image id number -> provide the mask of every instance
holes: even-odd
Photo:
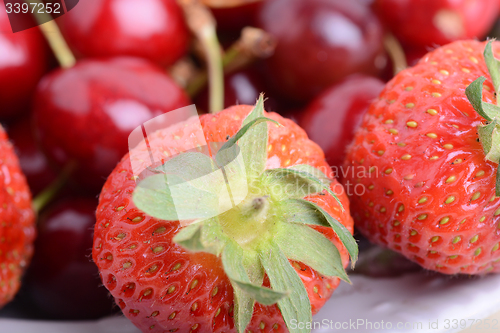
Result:
[[[41,14],[46,13],[50,14],[52,13],[57,14],[61,14],[60,10],[62,5],[59,3],[40,3],[16,3],[14,4],[10,3],[6,3],[6,10],[7,14],[16,13],[14,14],[23,13],[37,13]]]

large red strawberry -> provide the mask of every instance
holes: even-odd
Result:
[[[484,274],[490,272],[500,272],[500,193],[494,195],[499,157],[496,151],[500,145],[496,135],[496,120],[500,115],[499,107],[480,102],[495,102],[499,85],[497,61],[493,57],[490,45],[476,41],[459,41],[439,48],[423,57],[415,67],[403,71],[390,81],[379,97],[371,106],[351,145],[344,165],[345,183],[352,194],[351,203],[352,215],[359,230],[372,241],[397,251],[428,269],[450,274]],[[482,80],[474,81],[481,76],[487,77],[482,90]],[[500,45],[494,42],[494,48],[498,49]]]
[[[11,300],[19,289],[21,277],[27,265],[31,259],[33,251],[33,243],[35,236],[35,220],[31,202],[31,195],[25,178],[20,169],[18,160],[3,128],[0,125],[0,308]]]
[[[264,113],[261,98],[255,108],[243,105],[229,108],[215,115],[203,115],[155,132],[123,158],[108,179],[100,195],[94,241],[93,258],[99,268],[104,285],[109,289],[124,313],[133,323],[145,332],[288,332],[307,332],[311,330],[298,324],[311,322],[311,315],[320,309],[342,279],[347,280],[344,269],[349,253],[354,262],[357,256],[357,247],[351,235],[352,225],[347,199],[338,183],[325,175],[332,176],[320,147],[308,139],[304,131],[294,123],[274,113]]]

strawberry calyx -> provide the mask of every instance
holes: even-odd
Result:
[[[151,170],[146,178],[140,181],[133,194],[133,200],[136,206],[150,216],[164,220],[179,221],[184,226],[173,239],[188,251],[210,253],[220,257],[225,272],[234,288],[235,325],[238,332],[244,332],[252,317],[255,301],[265,305],[277,304],[290,332],[309,332],[292,325],[293,321],[308,322],[312,321],[311,305],[304,285],[289,260],[302,262],[324,276],[337,277],[349,283],[338,249],[330,240],[310,226],[319,226],[332,228],[348,251],[353,265],[357,259],[358,249],[355,240],[347,229],[318,205],[302,198],[319,193],[333,196],[342,208],[340,201],[330,188],[331,181],[323,172],[309,165],[296,165],[288,168],[266,169],[268,136],[268,123],[272,122],[271,126],[280,126],[277,122],[263,116],[263,97],[261,96],[250,114],[245,118],[239,131],[217,150],[212,146],[210,153],[188,152],[182,153]],[[270,288],[262,286],[265,274],[269,278]]]
[[[483,148],[485,159],[499,165],[500,161],[500,110],[498,94],[500,93],[500,62],[495,57],[492,50],[492,41],[490,40],[485,47],[483,55],[495,90],[495,95],[497,99],[497,105],[489,103],[483,101],[482,97],[483,85],[486,79],[484,76],[479,77],[466,88],[465,93],[469,101],[477,113],[487,121],[483,124],[478,125],[478,136]],[[497,169],[496,182],[496,196],[500,196],[500,164]]]

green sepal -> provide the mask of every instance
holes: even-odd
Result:
[[[168,174],[166,175],[172,174],[177,176],[184,181],[189,181],[211,173],[216,169],[214,162],[208,155],[197,152],[184,152],[173,157],[163,164],[156,167],[152,170],[158,171],[155,173]]]
[[[483,86],[484,81],[486,80],[484,76],[481,76],[474,81],[466,88],[465,93],[469,101],[477,113],[484,118],[489,121],[497,117],[500,117],[500,107],[489,103],[487,103],[482,100]]]
[[[340,206],[343,212],[344,208],[342,204],[337,196],[330,188],[330,186],[332,182],[332,180],[327,176],[319,169],[307,164],[299,164],[290,167],[287,169],[292,169],[294,170],[306,172],[312,175],[318,179],[325,186],[325,190],[335,199]]]
[[[498,164],[500,160],[500,132],[498,124],[496,125],[491,134],[491,148],[486,156],[486,159],[493,162]]]
[[[267,159],[268,131],[268,125],[264,123],[261,123],[254,126],[240,139],[239,144],[245,162],[244,164],[248,175],[251,179],[256,177],[264,171]],[[252,121],[263,116],[264,108],[264,99],[262,93],[256,103],[256,104],[251,112],[247,116],[242,123],[242,127],[248,124]]]
[[[493,53],[492,46],[492,40],[490,40],[485,47],[483,54],[484,56],[485,62],[489,71],[489,73],[493,83],[495,91],[498,95],[499,92],[500,86],[500,63],[495,57]]]
[[[222,262],[226,273],[230,280],[232,281],[247,294],[258,302],[264,305],[270,305],[274,304],[279,300],[287,296],[287,292],[280,292],[254,284],[250,280],[248,274],[243,263],[244,252],[242,248],[230,240],[226,245],[222,252]]]
[[[201,227],[203,222],[193,223],[188,225],[183,228],[174,236],[173,241],[188,250],[195,252],[199,252],[204,250],[204,246],[201,242]]]
[[[225,182],[222,170],[216,170],[212,160],[204,154],[187,152],[176,156],[154,170],[155,174],[145,178],[137,185],[133,193],[133,203],[141,210],[153,217],[164,220],[188,220],[209,218],[218,215],[220,206],[219,197]],[[193,202],[198,202],[194,206]]]
[[[253,312],[255,301],[265,305],[272,305],[287,295],[288,293],[278,292],[268,288],[262,287],[263,275],[263,271],[258,254],[245,255],[241,247],[232,241],[228,241],[222,252],[221,258],[224,268],[226,274],[229,278],[233,286],[235,302],[234,300],[235,324],[238,333],[243,333],[250,322]]]
[[[339,251],[331,241],[319,232],[306,225],[290,223],[284,223],[280,232],[275,236],[275,241],[285,256],[289,259],[301,262],[307,265],[321,274],[330,277],[336,276],[348,283],[351,283],[344,268]]]
[[[496,196],[499,197],[500,197],[500,164],[497,169],[496,176]]]
[[[305,165],[298,165],[298,166],[287,168],[278,168],[265,170],[261,177],[261,183],[278,198],[282,200],[293,198],[302,198],[314,194],[320,193],[326,190],[337,202],[343,211],[344,209],[340,201],[334,192],[330,188],[331,181],[319,170],[313,167],[306,168]],[[319,179],[315,176],[318,172],[324,175]],[[325,177],[328,181],[324,181]]]
[[[301,199],[289,199],[281,203],[282,210],[284,213],[284,218],[290,223],[295,223],[315,225],[327,227],[331,227],[347,250],[351,259],[351,266],[353,269],[358,258],[358,247],[354,238],[347,228],[337,220],[327,213],[325,210],[315,203]]]
[[[290,295],[278,301],[278,305],[289,332],[294,333],[307,333],[310,331],[302,325],[293,325],[293,323],[308,323],[312,322],[312,317],[311,306],[306,289],[299,276],[279,247],[272,242],[267,249],[261,251],[260,256],[262,264],[269,279],[273,290],[286,291],[290,291]]]
[[[236,144],[253,126],[266,122],[271,122],[277,125],[281,125],[278,122],[272,119],[265,117],[259,117],[250,121],[246,124],[233,136],[227,141],[225,143],[220,149],[217,155],[222,151],[223,151],[230,148]],[[240,149],[242,149],[242,154],[244,155],[247,153],[240,146]],[[217,156],[216,157],[216,162],[217,160]],[[267,130],[267,126],[266,124],[266,128]],[[266,141],[266,145],[267,147],[267,143]],[[246,147],[245,150],[247,149]]]
[[[204,252],[213,254],[219,256],[229,240],[224,234],[216,217],[201,221],[197,221],[188,225],[183,228],[174,236],[173,241],[191,252]]]
[[[471,104],[479,115],[486,119],[489,123],[478,126],[478,135],[486,156],[485,159],[498,164],[500,160],[500,108],[498,105],[500,101],[499,95],[500,91],[500,61],[496,59],[493,53],[492,46],[493,41],[491,39],[486,45],[483,53],[485,62],[494,86],[497,106],[482,101],[482,91],[485,78],[479,77],[467,87],[465,92]],[[500,169],[497,169],[496,182],[496,195],[500,197]]]
[[[484,125],[479,125],[478,128],[478,135],[483,148],[484,154],[487,156],[492,148],[493,142],[493,134],[498,124],[498,122],[496,119],[494,120],[488,124]]]

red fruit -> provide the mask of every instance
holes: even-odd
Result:
[[[138,185],[131,169],[130,155],[126,155],[109,177],[100,195],[94,239],[93,258],[99,268],[104,285],[108,288],[127,317],[143,331],[160,332],[175,330],[179,332],[236,332],[235,319],[238,307],[234,306],[235,302],[234,293],[241,290],[234,290],[225,270],[227,262],[215,255],[203,252],[192,252],[185,249],[186,243],[178,240],[188,231],[198,227],[195,223],[182,228],[179,222],[153,218],[136,207],[138,191],[145,188]],[[250,166],[263,155],[266,169],[295,166],[301,163],[323,170],[331,174],[320,148],[308,139],[304,131],[294,123],[274,113],[263,114],[283,125],[279,127],[273,123],[261,129],[265,132],[257,138],[269,143],[245,151],[244,135],[240,142],[242,156],[251,151]],[[148,137],[150,150],[156,160],[181,152],[199,144],[225,142],[237,132],[252,107],[244,105],[229,108],[215,115],[208,114],[200,117],[203,134],[197,131],[195,118],[156,132]],[[279,234],[271,233],[271,239],[267,238],[268,223],[280,217],[266,214],[274,211],[276,202],[271,202],[274,194],[267,192],[258,192],[262,196],[246,201],[217,217],[224,231],[214,241],[214,246],[230,234],[234,242],[226,243],[238,247],[243,243],[248,247],[243,253],[253,258],[252,250],[256,244],[263,248],[276,241]],[[339,278],[323,276],[303,263],[295,261],[286,262],[282,266],[290,267],[293,276],[297,273],[305,287],[302,296],[310,298],[312,312],[316,313],[330,296],[339,283]],[[288,332],[277,305],[267,306],[257,303],[247,330],[255,332]],[[344,193],[338,193],[345,210],[341,211],[334,198],[325,192],[308,196],[308,200],[316,203],[352,231],[352,221],[348,212],[348,202]],[[315,227],[338,247],[346,264],[347,251],[341,244],[332,229],[320,226]],[[149,165],[142,157],[149,156],[149,150],[145,144],[139,144],[131,153],[135,162],[142,160],[141,170]],[[193,193],[191,209],[196,209],[200,202],[196,201]],[[337,181],[333,180],[330,186],[339,190]],[[268,287],[270,283],[266,276],[263,284]],[[240,221],[241,216],[248,216],[248,220]],[[265,269],[273,285],[272,275]],[[259,219],[259,226],[255,225],[255,219]],[[243,211],[249,215],[238,215]],[[224,246],[223,258],[227,253]],[[203,224],[202,233],[207,224]],[[242,333],[245,327],[240,327]],[[200,244],[205,242],[203,237]]]
[[[209,6],[217,22],[217,28],[221,30],[230,32],[241,29],[246,26],[252,26],[254,17],[262,2],[261,0],[235,0],[237,1],[229,0],[224,1],[216,0],[204,0],[202,1],[205,5]]]
[[[391,248],[428,269],[448,274],[484,274],[490,272],[500,272],[500,251],[498,251],[500,239],[500,200],[495,194],[495,182],[497,163],[485,161],[485,154],[478,138],[478,127],[485,121],[472,107],[464,92],[467,86],[482,74],[487,77],[484,92],[484,101],[495,101],[491,80],[482,54],[485,44],[475,41],[459,41],[439,48],[423,57],[415,67],[402,71],[390,81],[377,100],[373,102],[348,150],[344,167],[349,171],[344,181],[351,194],[352,214],[359,231],[373,242]]]
[[[383,23],[405,44],[420,47],[442,45],[461,39],[476,38],[481,38],[485,37],[498,15],[500,4],[497,0],[402,0],[376,0],[375,7]]]
[[[19,159],[19,163],[22,171],[25,176],[32,194],[35,195],[37,194],[47,187],[57,178],[57,174],[52,170],[46,157],[37,145],[34,137],[31,118],[28,117],[21,120],[8,129],[8,135],[14,146],[14,148]]]
[[[342,173],[340,169],[344,159],[346,146],[352,141],[355,131],[359,125],[370,104],[380,93],[384,87],[384,83],[378,79],[371,77],[361,75],[357,75],[348,78],[326,90],[309,104],[299,121],[299,125],[305,130],[311,140],[317,143],[325,153],[326,160],[336,173],[336,177],[341,177]]]
[[[34,111],[35,130],[41,146],[48,157],[62,167],[73,161],[77,161],[78,169],[73,177],[82,186],[97,190],[101,187],[105,179],[128,150],[128,136],[133,129],[153,117],[190,104],[188,97],[161,69],[143,60],[135,58],[117,58],[106,60],[81,60],[73,68],[56,70],[42,80],[37,89]]]
[[[417,64],[420,59],[427,54],[430,50],[435,49],[433,48],[428,48],[430,47],[425,48],[421,47],[405,47],[404,51],[405,53],[407,64],[411,67]]]
[[[33,93],[38,82],[48,68],[48,59],[45,41],[38,28],[31,29],[15,33],[12,32],[7,14],[4,10],[0,10],[0,98],[1,104],[0,113],[0,117],[10,117],[17,116],[25,112],[29,109]]]
[[[272,88],[291,99],[307,101],[325,89],[351,74],[360,73],[375,75],[384,68],[386,61],[383,51],[383,30],[380,23],[369,7],[357,1],[331,0],[271,0],[263,3],[257,19],[257,25],[277,38],[277,45],[274,55],[266,60],[267,67],[266,74]]]
[[[189,34],[185,25],[182,11],[174,0],[100,0],[98,1],[82,1],[71,11],[57,20],[66,40],[77,56],[86,57],[106,57],[127,55],[141,57],[151,60],[161,66],[170,66],[185,54],[189,40]]]
[[[98,272],[95,266],[89,258],[93,235],[92,228],[95,223],[95,208],[97,204],[96,199],[79,197],[74,197],[61,200],[50,206],[40,217],[38,223],[38,235],[35,244],[36,251],[26,277],[27,294],[39,311],[52,318],[61,319],[85,319],[98,318],[111,313],[113,302],[109,297],[106,289],[102,287],[98,277]]]
[[[30,192],[24,176],[20,170],[18,160],[4,130],[0,126],[0,201],[1,205],[0,214],[0,255],[0,308],[12,299],[19,289],[21,277],[32,256],[33,250],[33,243],[35,236],[35,217],[32,209]]]
[[[233,105],[243,104],[248,105],[253,103],[265,89],[262,79],[254,70],[245,70],[237,72],[225,76],[224,85],[224,107],[229,107]],[[200,110],[207,111],[209,99],[208,94],[208,90],[203,90],[195,100],[197,106]],[[276,104],[273,99],[266,98],[265,106]]]

